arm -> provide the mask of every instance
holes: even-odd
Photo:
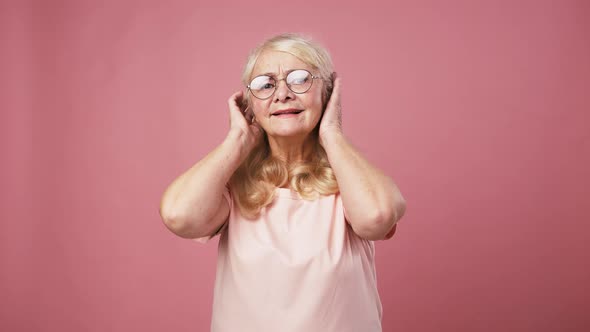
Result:
[[[346,212],[346,217],[356,234],[368,240],[377,240],[390,238],[395,231],[395,223],[405,214],[406,204],[400,191],[393,180],[371,165],[348,141],[342,134],[335,134],[324,138],[324,147],[340,188],[340,193]]]
[[[236,133],[230,133],[222,143],[201,160],[173,181],[164,192],[160,206],[160,214],[167,228],[178,236],[185,238],[196,238],[206,236],[216,231],[225,221],[229,214],[229,206],[223,196],[224,187],[240,163],[240,152],[238,148],[238,138]]]
[[[346,212],[346,218],[357,235],[368,240],[390,239],[395,232],[396,223],[405,213],[406,203],[399,189],[393,181],[379,170],[371,165],[350,143],[342,133],[342,115],[340,101],[340,80],[334,73],[334,89],[320,123],[320,143],[326,151],[331,166],[337,179],[343,204]]]
[[[224,187],[244,159],[262,137],[262,129],[253,119],[253,114],[241,109],[243,92],[236,92],[228,100],[230,115],[230,131],[222,144],[172,182],[165,191],[161,200],[159,212],[166,227],[179,236],[185,238],[198,238],[210,235],[221,227],[229,215],[229,205],[223,197]]]

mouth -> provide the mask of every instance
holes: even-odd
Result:
[[[281,118],[294,117],[303,112],[303,110],[295,109],[287,109],[283,110],[280,110],[273,113],[270,115]]]

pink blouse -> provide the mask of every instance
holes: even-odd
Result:
[[[346,220],[343,205],[339,194],[323,196],[313,201],[304,200],[297,192],[284,188],[277,188],[274,202],[263,209],[258,220],[243,219],[227,188],[224,194],[230,205],[230,215],[220,232],[211,328],[211,332],[368,332],[381,331],[382,307],[378,293],[374,260],[375,251],[373,242],[363,239],[356,235]],[[215,235],[194,240],[205,243]]]

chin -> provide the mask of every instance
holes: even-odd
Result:
[[[310,134],[312,132],[313,128],[292,128],[284,127],[282,128],[278,128],[273,131],[273,136],[283,137],[298,136],[306,136]]]

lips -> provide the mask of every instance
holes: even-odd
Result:
[[[283,110],[279,110],[275,112],[272,113],[272,115],[276,115],[291,114],[298,114],[302,112],[304,110],[294,109],[285,109]]]

